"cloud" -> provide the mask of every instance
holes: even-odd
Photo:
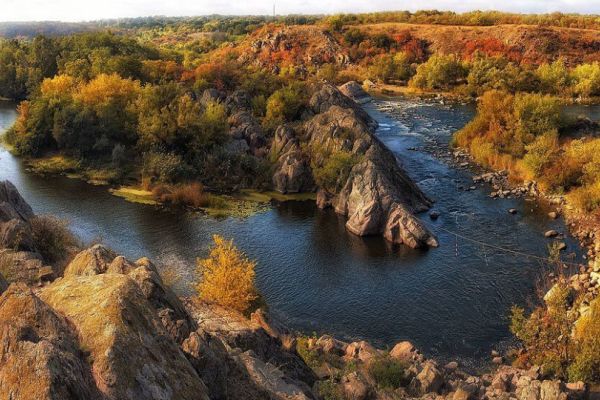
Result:
[[[181,16],[188,15],[227,14],[271,14],[274,2],[278,14],[300,13],[321,14],[344,12],[367,12],[389,10],[409,10],[413,11],[424,8],[445,10],[466,11],[477,9],[488,10],[492,9],[515,12],[538,13],[555,11],[585,13],[600,13],[600,0],[430,0],[426,2],[411,0],[398,1],[378,0],[251,0],[225,2],[221,0],[55,0],[2,0],[2,20],[7,21],[54,20],[73,21],[156,15]]]

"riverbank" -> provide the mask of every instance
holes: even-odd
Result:
[[[161,265],[172,267],[182,276],[182,283],[196,280],[192,266],[197,258],[205,254],[209,239],[214,233],[233,240],[258,262],[257,283],[274,315],[295,331],[329,333],[348,343],[363,339],[382,349],[404,340],[411,340],[423,353],[444,363],[456,360],[471,371],[489,364],[491,350],[501,351],[511,343],[505,315],[513,304],[525,304],[535,290],[534,283],[540,271],[539,263],[521,260],[493,250],[486,251],[484,261],[481,248],[461,241],[456,252],[456,238],[445,231],[460,232],[481,241],[493,241],[504,247],[517,248],[533,254],[545,255],[547,242],[539,233],[549,229],[563,230],[561,221],[548,221],[537,214],[528,215],[530,206],[515,199],[492,201],[481,191],[463,191],[457,187],[472,179],[464,170],[450,168],[421,152],[406,150],[426,144],[429,137],[444,138],[471,118],[471,108],[411,101],[395,106],[404,113],[391,118],[375,110],[378,100],[364,107],[382,125],[376,136],[400,158],[413,179],[436,200],[434,209],[442,215],[435,221],[423,218],[438,235],[443,246],[428,252],[394,246],[375,237],[359,238],[344,231],[344,219],[329,211],[319,211],[312,202],[279,203],[265,211],[247,218],[214,219],[181,210],[165,210],[126,202],[108,194],[105,187],[90,186],[78,180],[52,176],[43,177],[23,171],[21,162],[7,154],[0,155],[1,168],[31,200],[38,212],[53,214],[69,220],[74,231],[87,243],[100,241],[130,258],[149,256]],[[519,208],[519,214],[507,220],[507,208]],[[189,293],[189,287],[181,283],[176,289],[181,293]],[[569,248],[576,249],[576,243],[567,238]]]
[[[153,394],[160,387],[180,399],[188,400],[225,398],[229,400],[256,398],[307,400],[353,400],[418,398],[426,400],[439,395],[449,400],[525,398],[532,400],[560,400],[570,396],[587,399],[589,389],[583,384],[571,384],[545,379],[537,368],[526,370],[503,366],[480,375],[466,374],[459,363],[452,361],[442,365],[424,356],[411,342],[402,341],[386,350],[376,348],[366,341],[346,342],[331,336],[309,337],[296,335],[262,309],[255,310],[248,318],[234,311],[190,297],[177,298],[148,257],[133,262],[102,245],[95,245],[69,257],[65,266],[58,268],[46,258],[35,254],[43,243],[24,235],[18,235],[16,244],[0,243],[3,274],[21,269],[27,259],[30,280],[22,283],[14,272],[9,274],[15,281],[9,286],[0,274],[0,341],[3,354],[10,362],[0,367],[0,379],[5,383],[0,389],[0,394],[17,392],[28,398],[42,391],[57,393],[65,400],[108,398],[113,399],[131,398],[133,392],[150,399],[164,398]],[[0,219],[1,231],[32,227],[36,218],[30,207],[12,184],[3,181],[0,185],[0,203],[11,220]],[[37,380],[34,389],[22,383],[34,381],[41,372],[50,379]],[[505,361],[498,353],[491,353],[495,365]],[[60,250],[65,242],[57,242],[55,249]],[[142,374],[145,379],[131,379]],[[28,346],[18,345],[25,340]]]
[[[364,88],[369,93],[375,97],[387,99],[399,96],[406,96],[424,99],[436,99],[445,102],[453,102],[472,103],[478,100],[471,95],[465,94],[455,91],[434,90],[409,86],[409,85],[390,84],[382,83],[372,83]],[[585,97],[559,96],[561,103],[565,105],[600,105],[600,96]]]
[[[64,176],[70,179],[80,180],[92,185],[106,187],[109,193],[130,202],[164,208],[183,208],[191,212],[200,212],[216,218],[229,217],[247,217],[259,212],[266,210],[270,202],[303,201],[316,200],[316,193],[311,192],[286,194],[273,191],[262,191],[250,189],[242,189],[228,194],[206,193],[198,193],[198,196],[209,196],[206,207],[195,205],[193,201],[185,201],[179,205],[160,200],[155,191],[146,188],[136,181],[137,174],[129,174],[129,177],[119,177],[115,169],[82,167],[80,162],[74,159],[63,155],[56,154],[38,158],[27,158],[23,160],[29,172],[42,176]],[[177,184],[171,187],[165,186],[165,190],[176,188]],[[130,182],[122,185],[123,181]],[[186,185],[192,185],[192,181]]]

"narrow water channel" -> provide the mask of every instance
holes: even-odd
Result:
[[[403,99],[390,101],[378,100],[366,106],[367,110],[381,125],[377,133],[383,142],[398,155],[404,167],[428,195],[436,201],[434,208],[442,215],[437,221],[430,221],[426,213],[422,217],[438,235],[441,246],[428,252],[391,245],[380,238],[360,238],[345,232],[343,219],[331,212],[321,212],[310,202],[282,203],[267,211],[245,219],[231,218],[220,220],[188,213],[162,211],[154,207],[130,203],[109,194],[106,189],[63,177],[40,177],[27,172],[20,161],[0,147],[0,179],[11,179],[38,214],[53,214],[69,220],[74,231],[84,242],[100,241],[131,258],[147,256],[161,263],[175,266],[184,277],[179,289],[184,290],[194,278],[195,259],[206,254],[213,233],[234,239],[238,246],[257,261],[257,283],[272,312],[292,328],[307,333],[332,333],[347,339],[367,339],[383,347],[408,338],[429,355],[443,359],[456,358],[475,366],[487,359],[490,351],[510,339],[506,321],[511,304],[526,304],[532,297],[536,280],[547,267],[539,262],[457,239],[451,232],[456,232],[482,242],[541,256],[547,255],[548,240],[542,233],[548,229],[566,230],[561,220],[551,221],[546,217],[547,209],[524,199],[493,200],[485,187],[466,192],[460,188],[470,185],[472,175],[468,171],[455,169],[422,150],[427,145],[447,146],[452,134],[474,116],[474,107]],[[14,103],[1,103],[0,108],[0,131],[10,126],[16,115]],[[579,247],[572,238],[567,237],[568,251],[579,255]],[[508,215],[508,208],[517,208],[517,215]]]

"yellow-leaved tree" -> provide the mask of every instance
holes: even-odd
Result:
[[[247,312],[253,301],[258,297],[254,282],[256,262],[248,259],[245,254],[235,247],[232,240],[227,240],[218,235],[213,235],[214,245],[211,249],[208,258],[197,260],[197,266],[201,279],[197,286],[198,291],[201,299],[232,309],[242,312]]]

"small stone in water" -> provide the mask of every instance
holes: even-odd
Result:
[[[554,219],[556,219],[558,217],[558,213],[553,211],[548,213],[549,218]]]
[[[544,235],[546,238],[550,238],[558,236],[559,233],[555,230],[547,230]]]
[[[514,215],[515,214],[517,213],[517,210],[513,208],[512,208],[508,210],[509,213]]]
[[[437,220],[440,215],[440,213],[436,211],[431,211],[429,215],[432,220]]]

